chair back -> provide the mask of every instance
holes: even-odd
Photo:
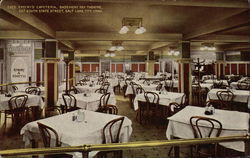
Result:
[[[225,102],[232,102],[234,97],[234,96],[233,92],[229,91],[217,91],[217,93],[216,94],[219,100]]]
[[[103,94],[100,98],[99,107],[103,107],[103,106],[107,105],[110,97],[110,93],[105,93],[107,94]]]
[[[165,89],[168,91],[173,91],[173,83],[174,85],[173,80],[166,80],[164,81],[165,83]]]
[[[102,132],[103,134],[103,144],[112,143],[119,143],[120,139],[119,141],[121,129],[124,121],[124,117],[120,117],[116,119],[114,119],[112,120],[105,125]]]
[[[237,84],[237,88],[240,90],[250,90],[250,83],[244,82],[238,82]]]
[[[14,85],[12,85],[12,91],[15,93],[18,89],[18,87]]]
[[[10,98],[8,102],[9,108],[10,110],[25,109],[25,106],[28,99],[28,95],[16,95],[18,96],[14,96]]]
[[[162,83],[159,83],[156,88],[156,91],[160,91],[162,88]]]
[[[62,94],[62,97],[63,99],[66,112],[72,111],[78,109],[77,106],[77,102],[75,96],[74,96],[71,94]]]
[[[40,95],[41,93],[41,89],[38,87],[28,87],[25,89],[25,93],[29,94]]]
[[[213,137],[219,137],[221,133],[222,129],[222,123],[217,120],[212,118],[199,116],[192,116],[190,119],[190,124],[192,128],[193,132],[195,138],[208,138],[212,136]],[[205,127],[207,128],[204,128]]]
[[[96,89],[95,92],[95,93],[106,94],[107,92],[107,90],[102,88],[98,88],[100,89]]]
[[[44,146],[45,147],[59,147],[61,146],[61,142],[59,141],[59,137],[57,132],[52,128],[39,122],[37,122],[39,129],[41,135],[43,140]],[[51,140],[55,140],[55,144],[52,145],[51,142]]]
[[[145,90],[139,85],[140,86],[136,88],[136,92],[134,93],[138,94],[145,93]]]
[[[108,82],[103,82],[101,88],[101,89],[105,89],[106,91],[107,93],[110,85],[110,83]]]
[[[157,93],[153,92],[145,92],[144,95],[146,102],[146,103],[151,104],[159,104],[159,95]]]
[[[117,115],[118,113],[118,108],[114,105],[106,104],[108,105],[106,105],[102,107],[97,110],[99,112],[110,114]]]
[[[73,87],[70,89],[68,89],[67,93],[70,94],[78,94],[79,92],[75,86],[71,86]]]

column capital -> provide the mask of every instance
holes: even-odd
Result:
[[[194,60],[190,58],[182,58],[175,60],[179,63],[190,63]]]
[[[41,59],[45,61],[43,62],[50,63],[56,63],[60,62],[60,58],[43,58]]]

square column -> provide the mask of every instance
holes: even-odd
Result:
[[[46,107],[48,107],[56,105],[58,97],[58,63],[60,60],[61,59],[57,58],[57,46],[58,44],[56,40],[46,40],[44,46],[44,77],[45,95],[45,103]]]
[[[149,76],[154,76],[154,72],[155,68],[154,70],[155,61],[154,52],[150,51],[148,54],[147,59],[146,66],[147,64],[147,70],[146,68],[148,75]]]
[[[190,42],[182,42],[181,45],[180,49],[181,53],[181,57],[177,61],[179,65],[179,70],[178,74],[179,82],[178,91],[181,93],[185,93],[188,100],[188,103],[191,104],[192,100],[192,84],[191,67],[192,60],[190,57]]]

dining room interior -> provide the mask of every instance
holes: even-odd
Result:
[[[142,158],[233,157],[250,157],[250,134],[249,130],[250,110],[250,0],[92,0],[1,0],[0,5],[0,157],[79,158],[85,157],[94,158]]]

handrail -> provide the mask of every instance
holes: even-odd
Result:
[[[32,81],[30,82],[14,82],[10,83],[0,84],[0,87],[5,86],[13,85],[18,84],[25,84],[38,83],[44,83],[44,81],[38,81],[40,82],[36,81]]]
[[[85,145],[79,146],[65,147],[43,148],[34,148],[18,149],[4,150],[0,151],[0,155],[3,156],[8,156],[27,155],[50,154],[55,154],[69,152],[79,152],[86,153],[92,151],[99,151],[120,150],[125,150],[133,148],[133,149],[138,148],[154,147],[169,146],[181,146],[199,144],[217,143],[222,142],[243,141],[249,141],[250,139],[250,135],[249,133],[245,135],[229,136],[220,137],[206,138],[184,139],[165,140],[147,141],[140,141],[124,143],[103,144],[93,145]],[[246,149],[247,147],[249,145],[246,145]]]

